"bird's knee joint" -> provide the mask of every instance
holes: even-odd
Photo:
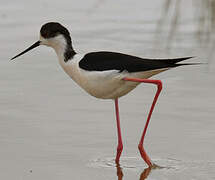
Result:
[[[118,145],[117,150],[118,151],[122,151],[123,149],[123,145]]]
[[[156,84],[157,84],[158,89],[161,90],[162,88],[162,81],[161,80],[157,80]]]
[[[139,144],[138,147],[139,150],[142,150],[143,148],[143,144]]]

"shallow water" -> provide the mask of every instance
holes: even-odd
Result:
[[[5,180],[14,179],[26,180],[31,179],[91,179],[95,180],[108,179],[199,179],[215,179],[215,150],[214,93],[215,88],[214,35],[213,8],[204,3],[209,1],[161,1],[155,0],[147,1],[109,0],[69,1],[64,3],[57,1],[39,1],[31,2],[26,0],[21,2],[10,2],[1,0],[0,11],[1,42],[0,81],[1,85],[0,97],[0,178]],[[164,87],[154,112],[146,138],[145,147],[154,162],[163,168],[149,170],[139,155],[137,146],[148,110],[156,88],[149,85],[140,85],[131,93],[120,100],[121,121],[124,144],[120,168],[115,166],[114,161],[117,139],[114,112],[114,105],[112,101],[98,100],[88,95],[82,90],[66,75],[58,64],[54,51],[44,47],[40,47],[12,62],[9,59],[30,45],[37,41],[40,27],[46,21],[59,21],[71,30],[75,49],[79,52],[102,50],[118,51],[144,57],[161,57],[166,58],[184,56],[197,56],[187,62],[201,62],[209,64],[198,66],[181,67],[163,73],[155,77],[163,81]],[[203,14],[207,10],[208,14]]]

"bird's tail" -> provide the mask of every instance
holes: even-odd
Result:
[[[195,57],[191,56],[189,57],[176,58],[172,59],[158,60],[159,61],[165,62],[167,64],[171,66],[169,67],[175,67],[187,65],[197,65],[206,64],[204,63],[191,63],[193,62],[189,63],[179,63],[179,62],[193,58]]]
[[[179,66],[190,65],[197,65],[208,64],[206,63],[181,63],[177,64],[174,64]]]
[[[156,60],[161,62],[164,63],[168,64],[172,64],[172,65],[182,61],[187,60],[195,57],[181,57],[183,58],[179,58],[167,59],[156,59]]]

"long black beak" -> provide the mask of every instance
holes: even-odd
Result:
[[[31,46],[22,52],[10,59],[12,60],[24,54],[32,49],[33,49],[39,46],[41,42],[42,41],[38,41]]]

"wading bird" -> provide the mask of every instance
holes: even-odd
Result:
[[[147,79],[154,75],[172,68],[184,65],[191,65],[186,63],[177,64],[177,63],[191,58],[193,57],[187,57],[171,59],[148,59],[115,52],[100,51],[96,52],[90,52],[86,54],[77,54],[73,48],[70,33],[64,26],[56,22],[50,22],[45,24],[41,27],[39,41],[38,41],[24,51],[12,58],[11,60],[16,58],[21,55],[40,45],[44,45],[52,47],[56,52],[60,64],[64,70],[76,83],[92,96],[103,99],[111,99],[115,101],[116,120],[117,124],[118,140],[117,152],[115,162],[118,163],[123,149],[123,145],[122,141],[119,115],[118,98],[119,98],[125,95],[135,88],[139,83],[148,83],[157,85],[157,90],[148,115],[146,122],[138,147],[142,157],[149,167],[153,167],[154,164],[145,151],[143,145],[144,139],[155,104],[162,89],[162,82],[159,80]]]

